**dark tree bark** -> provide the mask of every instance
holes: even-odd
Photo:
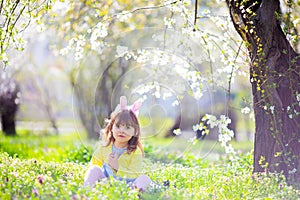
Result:
[[[255,129],[254,162],[254,173],[267,171],[283,173],[287,179],[289,183],[300,182],[300,114],[299,102],[296,96],[300,94],[300,77],[299,73],[300,69],[300,56],[294,51],[281,28],[279,19],[280,11],[280,7],[279,0],[241,1],[226,0],[227,4],[229,8],[230,14],[235,28],[245,42],[248,49],[251,60],[250,67],[250,75],[252,87],[256,129]]]
[[[17,82],[12,79],[8,78],[0,78],[0,113],[2,128],[3,132],[7,135],[14,136],[16,135],[16,131],[15,118],[18,108],[19,104],[17,102],[19,98],[18,94],[19,96],[20,89],[17,83]]]

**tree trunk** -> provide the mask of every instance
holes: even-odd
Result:
[[[300,56],[293,50],[281,28],[280,22],[276,16],[280,11],[279,0],[269,0],[257,1],[257,4],[253,4],[253,0],[248,2],[226,0],[230,10],[230,14],[235,28],[246,43],[251,60],[250,67],[250,75],[252,87],[253,99],[253,104],[255,116],[255,124],[254,165],[254,173],[268,171],[272,172],[283,173],[290,183],[300,182],[300,130],[300,109],[299,105],[300,91],[300,77],[299,73],[300,69]]]
[[[20,92],[20,88],[17,82],[13,79],[9,77],[6,77],[6,74],[1,74],[6,72],[4,72],[0,71],[0,76],[3,75],[0,78],[0,115],[2,127],[2,131],[3,131],[5,135],[14,136],[17,134],[16,131],[15,118],[18,110],[19,104]]]

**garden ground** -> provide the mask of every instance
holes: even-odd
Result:
[[[89,141],[72,133],[57,136],[49,135],[35,135],[25,134],[15,137],[6,137],[1,134],[0,147],[0,166],[1,170],[0,181],[0,199],[21,199],[25,198],[36,199],[300,199],[300,190],[286,184],[283,177],[277,174],[268,173],[252,175],[252,150],[253,146],[252,142],[232,143],[238,153],[235,155],[226,155],[222,147],[214,141],[199,141],[194,144],[184,141],[175,139],[149,138],[145,141],[145,147],[146,157],[144,161],[144,171],[156,184],[143,193],[129,188],[123,181],[107,180],[100,182],[93,188],[83,188],[83,177],[95,145],[95,141]]]

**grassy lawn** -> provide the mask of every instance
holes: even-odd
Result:
[[[6,137],[0,134],[0,166],[1,170],[0,181],[0,199],[122,199],[296,199],[300,198],[300,191],[286,184],[279,175],[269,174],[252,175],[252,155],[253,143],[249,142],[238,143],[234,141],[232,144],[238,152],[236,156],[229,156],[224,153],[223,147],[213,141],[202,141],[192,144],[183,139],[148,138],[144,140],[146,155],[144,163],[144,171],[156,184],[148,189],[145,193],[140,193],[127,187],[125,183],[111,179],[100,182],[92,189],[83,187],[83,177],[95,145],[95,141],[88,141],[74,133],[56,136],[46,135],[26,135],[15,137]]]

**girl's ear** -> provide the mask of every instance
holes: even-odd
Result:
[[[127,100],[125,96],[121,96],[120,99],[120,104],[121,110],[123,110],[127,109]]]

